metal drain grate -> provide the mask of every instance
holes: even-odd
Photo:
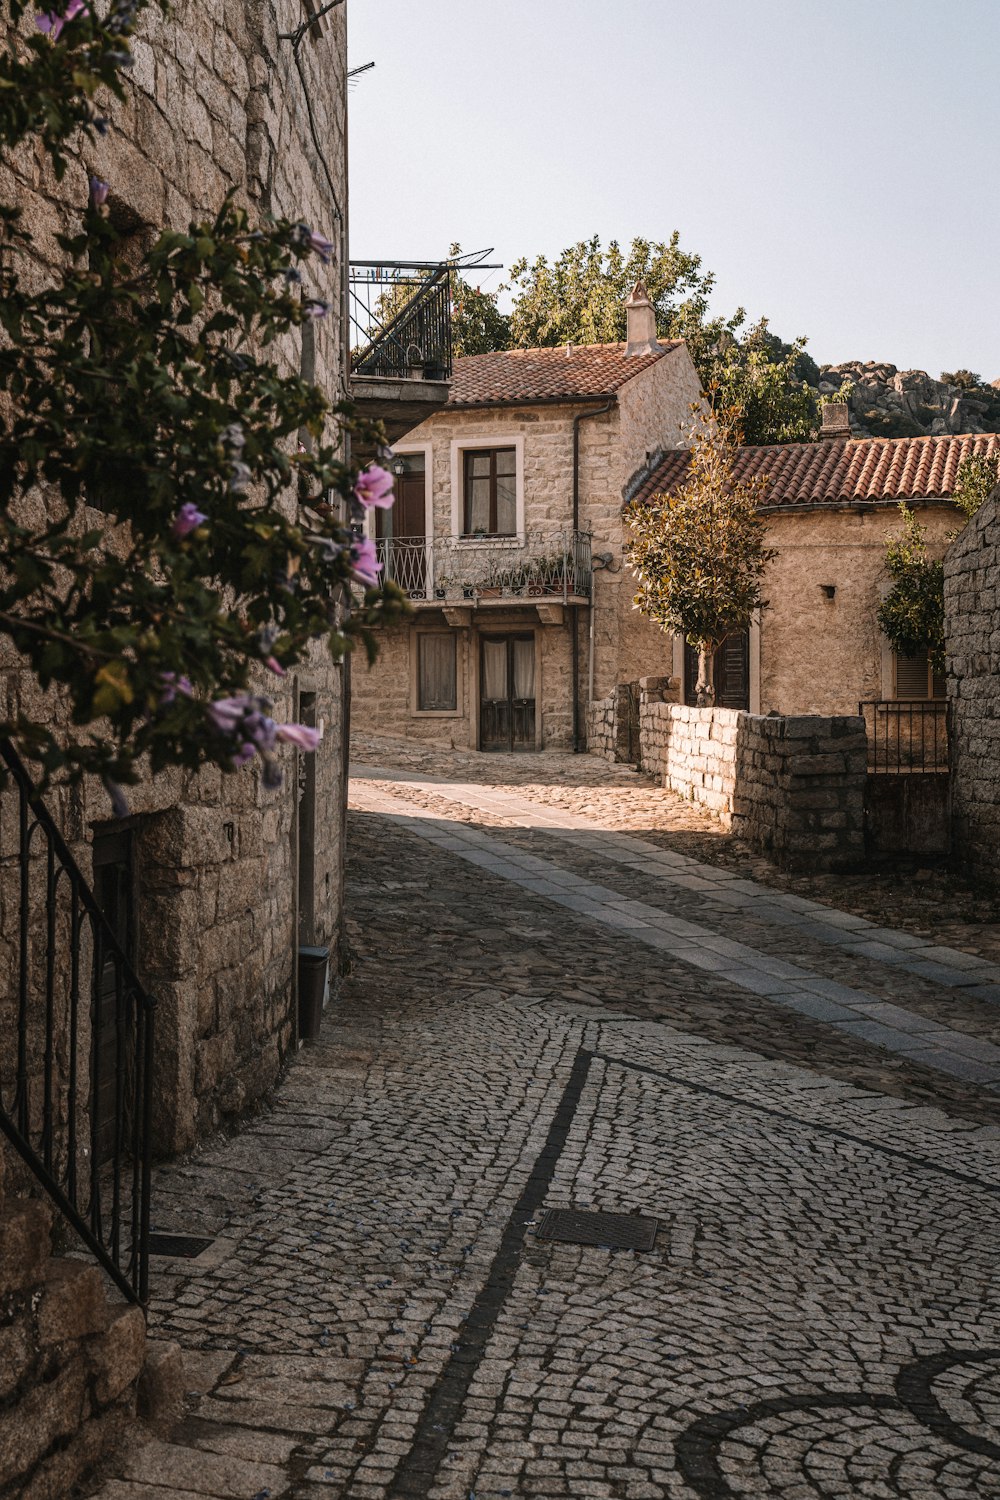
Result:
[[[149,1234],[149,1251],[151,1255],[182,1258],[195,1258],[214,1243],[215,1239],[178,1233],[160,1233],[154,1232]]]
[[[648,1251],[653,1248],[659,1221],[645,1216],[567,1209],[551,1209],[546,1212],[537,1231],[537,1238],[542,1239],[602,1248]]]

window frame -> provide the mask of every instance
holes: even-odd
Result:
[[[464,651],[460,649],[460,632],[453,628],[434,628],[420,627],[412,630],[410,655],[411,671],[411,715],[423,719],[455,719],[464,717]],[[455,667],[455,709],[425,709],[420,706],[421,665],[420,658],[421,642],[425,637],[447,637],[453,644]]]
[[[462,505],[463,538],[480,540],[492,537],[509,538],[516,535],[516,493],[517,459],[516,449],[512,446],[500,446],[493,448],[476,449],[470,448],[462,452]],[[471,486],[486,477],[489,484],[489,522],[482,536],[470,526]],[[513,531],[501,531],[498,522],[498,490],[500,477],[505,479],[513,478],[515,483],[515,511]],[[501,456],[513,456],[513,474],[499,474],[499,461]],[[474,464],[484,458],[489,459],[489,474],[485,476],[470,472]]]
[[[454,438],[451,445],[451,538],[460,545],[477,546],[495,544],[509,547],[512,542],[523,546],[525,535],[524,506],[524,438],[522,434],[498,432],[483,436]],[[470,535],[464,531],[465,513],[465,454],[485,450],[515,450],[515,531],[508,533],[487,533],[482,536]]]

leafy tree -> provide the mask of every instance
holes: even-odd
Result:
[[[627,327],[625,300],[638,280],[643,280],[656,311],[658,330],[663,337],[701,336],[715,277],[701,270],[701,258],[681,249],[677,231],[667,243],[635,238],[627,256],[613,239],[605,252],[598,236],[568,247],[550,264],[545,256],[517,261],[510,269],[510,287],[515,294],[511,323],[511,347],[549,347],[567,343],[595,344],[624,341]]]
[[[715,350],[702,356],[700,372],[715,405],[723,409],[737,408],[745,442],[751,445],[809,441],[814,436],[817,414],[817,394],[806,375],[813,363],[805,353],[805,338],[786,344],[770,332],[766,318],[760,320],[739,337],[734,334],[722,340]]]
[[[631,531],[625,554],[640,584],[633,603],[666,632],[681,633],[699,654],[698,706],[714,704],[713,658],[716,648],[730,631],[746,628],[755,610],[767,607],[761,593],[763,573],[777,553],[766,545],[764,526],[756,513],[767,484],[766,479],[736,480],[734,467],[741,438],[734,409],[710,414],[695,408],[700,427],[693,440],[689,478],[674,494],[656,496],[645,502],[633,501],[624,512]]]
[[[981,454],[963,460],[958,469],[956,485],[952,498],[954,502],[968,519],[974,516],[1000,481],[1000,465],[997,458]]]
[[[272,723],[269,701],[251,687],[269,671],[281,677],[323,639],[335,658],[403,608],[391,585],[378,590],[374,549],[339,520],[344,499],[357,519],[367,505],[387,503],[390,476],[344,463],[341,438],[352,417],[312,384],[283,372],[275,351],[327,305],[307,284],[331,258],[331,244],[307,225],[283,219],[256,225],[228,197],[212,220],[161,233],[143,255],[125,243],[108,209],[109,185],[91,178],[88,191],[68,190],[76,227],[58,237],[64,263],[41,267],[17,204],[0,204],[4,281],[0,310],[0,625],[47,695],[42,705],[16,713],[0,726],[50,776],[102,775],[111,790],[138,779],[140,761],[153,769],[214,763],[228,772],[260,752],[267,786],[281,780],[275,749],[283,740],[313,749],[316,731]],[[28,0],[7,0],[7,49],[0,56],[0,144],[8,153],[31,145],[62,183],[79,139],[105,127],[104,99],[123,96],[130,38],[150,0],[111,0],[103,21],[85,0],[56,0],[31,33],[14,34]]]
[[[903,522],[903,531],[887,538],[886,567],[894,583],[877,610],[878,624],[896,652],[905,656],[915,656],[925,649],[935,672],[944,672],[945,640],[943,562],[929,557],[926,542],[926,529],[902,500],[899,507]]]
[[[586,344],[624,341],[627,330],[626,298],[638,280],[643,280],[656,311],[659,337],[685,339],[704,386],[720,409],[738,408],[745,442],[758,444],[808,440],[814,433],[818,368],[805,352],[804,337],[789,346],[772,333],[764,318],[741,334],[746,314],[740,307],[731,318],[709,317],[709,303],[716,279],[703,269],[700,256],[681,249],[677,231],[667,243],[635,238],[627,255],[615,240],[604,251],[598,236],[566,248],[551,263],[543,256],[530,263],[524,258],[512,266],[510,287],[515,294],[510,327],[511,347],[547,347],[569,342]]]

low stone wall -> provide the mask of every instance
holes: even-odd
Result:
[[[863,719],[853,716],[805,716],[789,717],[740,715],[735,747],[736,773],[732,821],[732,831],[788,868],[844,870],[858,867],[864,861],[864,796],[866,777],[866,739]]]
[[[640,705],[640,734],[642,762],[645,769],[661,778],[663,786],[709,809],[728,826],[732,818],[735,783],[735,747],[738,721],[745,716],[737,710],[695,708],[650,700]]]
[[[637,697],[640,719],[644,707],[676,702],[680,685],[678,678],[663,676],[642,678],[633,683],[619,684],[612,696],[589,704],[587,719],[587,750],[613,763],[637,764],[642,765],[641,746],[631,745],[628,720],[630,699]]]
[[[852,717],[764,717],[728,709],[697,709],[675,704],[646,702],[639,709],[643,767],[660,777],[663,786],[709,809],[727,827],[787,868],[847,869],[859,865],[864,859],[864,789],[866,773],[866,745],[863,719]]]
[[[615,716],[616,700],[614,696],[606,699],[591,702],[588,707],[587,716],[587,751],[613,763],[617,760],[616,747]]]
[[[140,1308],[108,1300],[105,1278],[96,1263],[52,1257],[52,1212],[42,1202],[4,1192],[4,1155],[0,1152],[0,1425],[0,1494],[26,1500],[49,1500],[74,1493],[77,1479],[119,1444],[135,1412],[137,1387],[146,1349],[145,1323]]]

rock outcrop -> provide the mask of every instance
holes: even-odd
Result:
[[[957,372],[963,381],[956,384],[934,379],[922,370],[900,371],[890,363],[850,361],[840,364],[820,367],[818,390],[821,397],[833,397],[847,381],[852,387],[848,400],[852,434],[857,437],[910,437],[962,433],[1000,432],[1000,382],[979,383],[966,372]]]

